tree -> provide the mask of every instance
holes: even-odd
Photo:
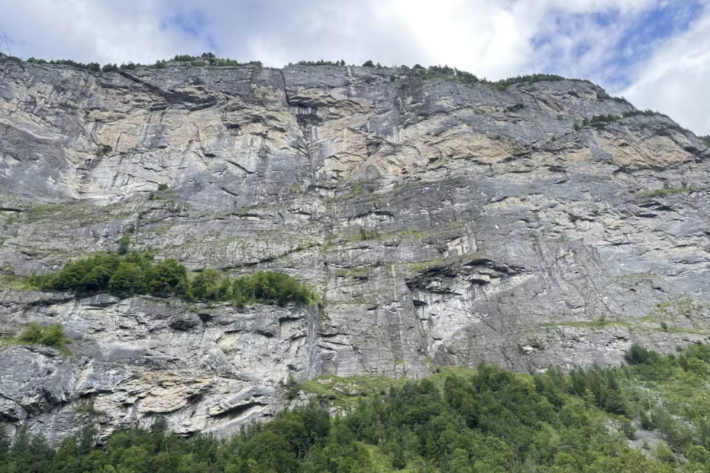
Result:
[[[374,68],[375,66],[375,65],[372,60],[369,60],[364,63],[363,63],[362,67],[370,67]]]
[[[113,294],[120,296],[126,296],[134,294],[141,294],[145,292],[144,277],[144,273],[140,266],[136,264],[127,262],[122,262],[109,281],[109,291]]]
[[[392,463],[393,468],[400,470],[406,468],[407,464],[404,454],[404,451],[400,444],[396,445],[394,453]]]
[[[473,473],[473,471],[470,460],[468,452],[460,448],[456,448],[450,462],[448,471],[452,473]]]
[[[57,276],[48,280],[48,289],[63,290],[75,290],[84,275],[84,270],[80,264],[74,263],[68,263],[57,275]]]
[[[131,242],[129,237],[127,236],[123,236],[122,238],[118,240],[119,247],[118,248],[118,252],[120,255],[124,255],[128,253]]]
[[[624,357],[627,363],[631,365],[638,364],[652,364],[658,361],[659,357],[658,353],[650,351],[634,343],[626,353]]]
[[[199,274],[192,282],[192,295],[198,299],[205,300],[211,300],[218,299],[218,287],[221,277],[221,275],[218,270],[208,269]]]
[[[173,258],[160,262],[149,270],[146,276],[148,290],[152,295],[164,296],[172,294],[181,282],[187,280],[187,275],[185,267],[179,264],[176,259]]]
[[[10,449],[11,445],[11,441],[4,424],[0,423],[0,465],[6,457]]]
[[[112,274],[108,267],[102,265],[98,265],[91,269],[91,271],[84,275],[80,281],[77,288],[78,292],[85,293],[97,293],[108,289],[109,282],[111,278]]]
[[[85,453],[89,453],[94,446],[96,442],[98,434],[98,429],[94,424],[90,424],[83,427],[80,433],[79,438],[79,442],[78,447],[80,451]]]

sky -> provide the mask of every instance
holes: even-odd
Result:
[[[661,111],[700,135],[710,134],[710,0],[118,0],[0,0],[0,26],[8,40],[0,50],[23,58],[70,59],[82,62],[119,63],[128,61],[150,63],[179,54],[200,54],[207,51],[241,61],[259,60],[268,66],[279,67],[302,60],[344,60],[349,64],[363,64],[367,59],[387,65],[449,65],[492,80],[528,73],[542,72],[592,80],[613,95],[624,96],[639,108]]]

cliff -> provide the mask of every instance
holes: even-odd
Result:
[[[72,340],[70,357],[42,346],[5,346],[0,353],[0,420],[41,432],[55,442],[95,417],[105,435],[121,425],[150,425],[158,414],[165,416],[171,429],[186,434],[201,430],[226,435],[251,422],[269,418],[285,404],[285,385],[323,375],[379,375],[420,378],[441,366],[489,363],[527,373],[547,368],[619,364],[632,342],[663,352],[706,339],[710,333],[709,214],[710,153],[696,136],[660,114],[642,113],[587,81],[519,82],[504,88],[485,83],[465,84],[451,77],[424,80],[408,69],[294,66],[280,70],[253,66],[144,69],[97,74],[64,66],[34,65],[0,55],[0,267],[6,275],[44,274],[95,251],[116,251],[118,239],[129,235],[135,249],[152,249],[159,258],[175,257],[192,271],[213,267],[235,275],[266,269],[288,272],[313,288],[324,301],[323,309],[261,305],[245,308],[148,297],[121,299],[107,295],[81,299],[65,294],[24,291],[6,282],[0,294],[0,332],[11,336],[28,323],[60,324]]]

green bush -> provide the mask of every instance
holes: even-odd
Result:
[[[127,262],[121,262],[118,267],[109,280],[109,292],[116,295],[123,296],[129,296],[135,294],[142,294],[146,293],[146,288],[144,284],[144,273],[142,268],[138,264]]]
[[[640,364],[654,364],[660,360],[660,355],[657,353],[646,349],[636,344],[633,344],[630,349],[625,355],[625,361],[631,365]]]
[[[702,446],[698,445],[694,445],[690,447],[686,453],[686,456],[689,461],[693,463],[706,464],[710,463],[710,453]]]
[[[518,76],[498,81],[492,84],[495,90],[504,90],[514,84],[528,84],[543,81],[561,81],[566,80],[564,77],[556,75],[546,74],[534,74],[528,75]]]
[[[602,126],[622,119],[622,116],[612,115],[594,115],[591,120],[585,118],[582,125],[589,125]]]
[[[60,325],[54,325],[46,327],[42,327],[35,323],[31,323],[16,340],[18,343],[31,345],[35,344],[48,346],[62,351],[66,351],[66,344],[70,341],[65,335]]]
[[[320,66],[345,66],[345,61],[329,61],[321,59],[317,61],[310,61],[304,60],[298,61],[297,65]]]
[[[96,253],[86,258],[66,264],[60,272],[41,276],[31,276],[28,284],[39,289],[72,292],[82,296],[104,293],[109,293],[122,297],[145,294],[161,297],[177,296],[186,300],[215,301],[227,301],[241,306],[259,302],[273,303],[284,305],[291,303],[316,305],[316,298],[312,291],[292,277],[282,273],[261,271],[256,274],[238,277],[228,277],[215,270],[205,270],[192,279],[188,278],[187,269],[173,258],[155,263],[150,252],[132,252],[128,250],[130,242],[127,236],[119,240],[119,253]]]
[[[123,255],[127,254],[130,247],[131,242],[129,237],[128,236],[124,236],[118,240],[118,253],[119,255]]]
[[[197,60],[198,58],[194,56],[188,55],[177,55],[173,57],[172,61],[179,62],[191,62]]]

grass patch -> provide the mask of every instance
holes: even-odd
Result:
[[[688,193],[707,190],[707,188],[702,188],[683,187],[679,188],[667,188],[659,189],[651,191],[639,193],[634,196],[639,199],[652,197],[667,196],[678,194]]]
[[[658,279],[659,277],[658,275],[651,273],[633,273],[629,274],[626,274],[618,276],[617,278],[622,280],[627,279]]]
[[[550,323],[545,323],[538,325],[543,328],[560,327],[566,326],[570,327],[592,329],[603,329],[609,327],[624,327],[628,328],[632,326],[631,323],[617,320],[610,320],[603,317],[594,321],[586,321]]]
[[[368,266],[363,266],[359,267],[349,268],[338,270],[336,273],[336,277],[343,277],[347,278],[360,279],[368,277],[371,272],[372,268]]]
[[[37,290],[38,288],[30,283],[29,278],[13,275],[0,275],[0,290],[7,290],[28,291]]]
[[[369,240],[374,240],[384,242],[393,242],[398,243],[404,241],[418,241],[443,235],[444,234],[458,230],[464,227],[466,221],[458,220],[447,224],[425,230],[417,230],[409,229],[391,233],[385,233],[375,230],[367,230],[362,227],[358,228],[357,234],[352,232],[347,236],[337,240],[342,243],[350,243]]]
[[[335,407],[346,410],[356,407],[359,401],[364,398],[386,395],[391,387],[400,388],[410,381],[405,378],[394,379],[383,376],[357,376],[344,378],[332,375],[328,375],[312,379],[299,384],[296,389],[305,393],[314,395],[319,399],[327,401]],[[443,392],[445,380],[450,376],[455,376],[461,378],[472,376],[476,371],[467,367],[446,367],[444,368],[434,368],[435,372],[428,378],[432,382]]]
[[[451,262],[443,259],[438,259],[432,260],[422,262],[410,263],[408,264],[408,268],[413,271],[419,273],[426,271],[434,267],[442,266],[446,266],[447,264],[451,264]]]
[[[96,409],[94,405],[94,399],[80,404],[73,409],[74,414],[83,415],[87,416],[91,418],[98,418],[106,415],[106,412],[102,411]]]
[[[15,216],[12,223],[32,223],[48,221],[52,223],[71,224],[77,223],[83,225],[101,222],[111,219],[123,219],[131,216],[134,213],[123,209],[124,204],[113,204],[105,206],[98,206],[77,204],[73,205],[45,204],[30,204],[29,209],[20,216]]]
[[[62,211],[66,206],[55,204],[38,204],[34,203],[30,205],[28,216],[28,221],[35,221],[40,219],[47,215],[56,213]]]
[[[688,297],[683,297],[663,302],[651,315],[655,318],[665,317],[682,316],[686,318],[692,318],[707,307],[707,305],[698,302]]]
[[[405,379],[393,379],[382,376],[360,376],[345,378],[330,375],[332,376],[322,376],[302,383],[298,385],[298,389],[306,393],[314,395],[319,398],[330,402],[335,407],[348,409],[356,406],[360,398],[377,395],[385,395],[390,388],[394,386],[399,387],[403,386],[406,381]]]
[[[659,330],[670,333],[686,334],[705,335],[709,335],[710,331],[701,329],[694,328],[672,327],[667,326]]]

